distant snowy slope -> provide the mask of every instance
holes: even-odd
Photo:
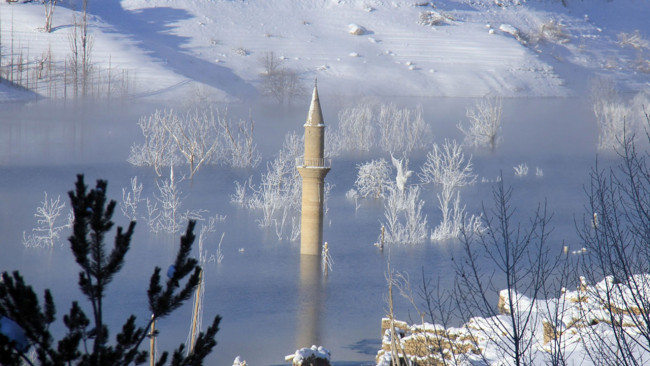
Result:
[[[561,96],[584,93],[590,78],[604,74],[617,79],[623,88],[636,89],[647,87],[650,76],[649,51],[643,42],[637,48],[620,42],[622,35],[638,35],[643,41],[650,38],[650,7],[644,0],[569,0],[567,9],[558,0],[500,0],[501,7],[493,0],[442,0],[433,2],[405,0],[90,0],[91,30],[95,38],[92,60],[99,68],[129,70],[137,86],[137,96],[165,99],[190,98],[192,93],[206,90],[219,99],[256,97],[264,65],[261,60],[270,52],[284,60],[283,65],[298,72],[305,85],[317,78],[325,90],[344,96],[478,96],[496,94],[510,97]],[[43,54],[49,47],[61,60],[69,51],[68,36],[72,22],[72,9],[80,6],[66,2],[55,12],[54,33],[47,34],[37,29],[43,22],[43,6],[38,4],[1,4],[3,51],[6,59],[12,24],[14,44],[28,45],[30,57]],[[360,30],[362,34],[350,34],[351,27]]]

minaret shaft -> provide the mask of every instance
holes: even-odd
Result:
[[[317,90],[315,86],[305,129],[304,140],[305,144],[304,157],[297,167],[302,179],[302,201],[301,224],[301,254],[320,255],[321,250],[323,227],[323,217],[324,179],[330,169],[329,164],[324,157],[324,125]]]

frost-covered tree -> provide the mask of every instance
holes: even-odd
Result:
[[[442,213],[442,220],[431,235],[432,240],[443,240],[457,238],[463,225],[467,225],[477,228],[479,222],[475,216],[467,217],[464,211],[465,207],[460,205],[460,188],[475,183],[477,177],[473,172],[471,157],[466,160],[461,145],[454,141],[445,140],[441,148],[437,144],[433,144],[433,150],[427,153],[426,160],[418,176],[423,184],[432,183],[440,187],[440,191],[437,195],[440,209]]]
[[[248,121],[241,119],[237,122],[233,123],[228,116],[225,114],[218,119],[219,123],[219,131],[223,139],[223,145],[224,153],[219,155],[224,155],[224,159],[229,166],[236,168],[255,168],[261,160],[261,156],[257,149],[257,146],[254,140],[254,135],[255,123],[252,117],[249,117]]]
[[[70,227],[68,222],[61,224],[59,218],[65,207],[65,203],[61,202],[59,195],[56,199],[49,199],[46,191],[45,196],[39,208],[38,206],[34,215],[37,219],[38,226],[32,229],[32,233],[28,237],[24,231],[23,236],[23,245],[26,247],[47,247],[52,248],[59,240],[61,231],[66,228]]]
[[[131,151],[127,161],[132,164],[138,166],[149,166],[154,168],[154,170],[159,177],[162,175],[162,168],[171,166],[180,162],[180,157],[179,157],[173,140],[167,131],[163,126],[162,121],[166,119],[176,118],[178,117],[169,110],[157,110],[149,116],[140,117],[138,124],[144,137],[144,142],[141,144],[136,144],[131,147]]]
[[[372,108],[367,104],[360,104],[353,107],[346,108],[341,110],[338,115],[339,120],[338,131],[338,142],[342,145],[342,149],[353,151],[370,151],[373,147],[375,143],[375,128],[373,122],[373,115]]]
[[[387,189],[386,197],[384,202],[385,214],[385,221],[382,225],[385,229],[385,233],[384,242],[391,244],[405,244],[409,245],[420,244],[426,240],[427,234],[427,217],[421,212],[425,202],[420,199],[420,190],[419,186],[410,186],[403,191],[391,184]]]
[[[182,211],[182,191],[180,190],[179,183],[184,180],[175,178],[173,165],[170,170],[170,178],[156,182],[158,193],[154,195],[154,199],[146,199],[147,214],[146,219],[151,232],[156,233],[176,234],[188,221],[202,221],[207,210],[199,209],[195,209]]]
[[[623,139],[626,133],[633,135],[637,127],[634,119],[630,118],[632,114],[631,109],[622,101],[615,84],[612,80],[604,78],[600,78],[591,81],[591,93],[590,97],[593,104],[593,110],[598,129],[598,150],[613,151]]]
[[[201,109],[195,108],[182,115],[177,115],[173,110],[166,114],[169,118],[161,118],[160,123],[175,144],[178,151],[185,159],[189,166],[189,178],[192,179],[194,175],[204,163],[207,164],[213,159],[217,160],[221,157],[215,155],[220,152],[219,147],[219,138],[218,123],[217,119],[220,118],[218,112],[211,109]]]
[[[133,221],[134,221],[138,218],[137,209],[138,205],[142,200],[141,195],[143,187],[142,183],[139,183],[137,176],[132,178],[131,179],[131,184],[130,191],[126,188],[122,188],[122,201],[120,205],[120,208],[125,217]]]
[[[357,165],[358,173],[354,185],[357,195],[363,198],[370,197],[377,199],[383,198],[387,189],[391,183],[391,169],[388,163],[385,159],[381,158],[380,159]]]
[[[264,228],[274,228],[279,239],[287,237],[291,240],[297,239],[300,232],[300,219],[299,215],[301,199],[301,178],[295,166],[296,158],[302,155],[303,147],[302,140],[295,132],[291,132],[286,135],[283,147],[275,158],[267,164],[267,171],[262,173],[259,185],[254,184],[251,179],[244,183],[237,183],[237,191],[231,201],[249,209],[261,211],[262,216],[257,223]],[[287,236],[285,229],[290,227],[290,232]],[[329,191],[326,186],[325,192]],[[251,190],[249,195],[246,191]]]
[[[429,135],[429,130],[422,116],[422,110],[419,108],[412,110],[408,108],[399,108],[392,103],[387,105],[381,105],[377,122],[379,133],[379,146],[383,151],[408,153],[413,150],[422,148],[426,145]]]
[[[494,151],[500,140],[498,135],[501,128],[502,102],[500,98],[495,97],[481,99],[474,107],[467,110],[468,123],[464,124],[460,123],[456,126],[465,135],[464,144],[473,147],[486,147]]]

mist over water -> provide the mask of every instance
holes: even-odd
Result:
[[[255,139],[264,161],[255,169],[236,169],[215,165],[204,165],[191,181],[182,181],[183,210],[199,208],[228,217],[207,240],[206,249],[213,254],[223,232],[224,262],[205,264],[204,323],[219,313],[223,318],[218,343],[206,364],[229,365],[238,354],[251,365],[283,364],[284,356],[313,342],[332,350],[332,360],[371,363],[380,345],[380,322],[385,313],[385,273],[388,250],[381,252],[371,244],[377,240],[383,218],[383,203],[364,199],[358,211],[345,195],[356,179],[357,165],[380,157],[390,159],[387,153],[346,154],[333,159],[333,166],[325,181],[335,185],[330,197],[324,228],[324,240],[329,243],[334,269],[323,280],[319,263],[299,256],[299,242],[279,241],[275,233],[258,228],[259,214],[230,204],[236,181],[243,181],[252,175],[256,181],[279,150],[289,130],[302,135],[308,109],[308,99],[290,106],[237,104],[227,106],[229,117],[255,120]],[[154,169],[133,166],[126,162],[131,146],[142,141],[137,119],[167,105],[148,103],[103,102],[65,105],[44,101],[20,105],[0,104],[0,241],[0,271],[19,270],[39,294],[51,287],[56,302],[58,318],[68,311],[71,299],[84,300],[77,288],[77,269],[66,241],[67,231],[55,248],[25,248],[21,243],[24,234],[37,225],[34,213],[46,190],[49,198],[59,195],[69,208],[67,192],[73,188],[76,173],[86,174],[86,184],[93,188],[96,179],[108,179],[108,195],[120,203],[123,189],[135,175],[144,186],[142,197],[151,197],[156,189]],[[588,104],[582,99],[530,99],[503,99],[502,143],[495,152],[464,150],[472,159],[479,183],[461,190],[461,202],[469,213],[480,213],[482,203],[491,206],[491,183],[481,183],[482,178],[494,181],[500,174],[514,190],[513,205],[517,207],[518,220],[525,224],[539,202],[546,200],[554,217],[551,223],[555,230],[548,244],[560,250],[564,244],[572,249],[580,247],[574,228],[574,218],[582,217],[585,200],[583,189],[596,158],[597,129]],[[131,312],[143,323],[148,319],[146,289],[155,265],[166,269],[173,259],[180,235],[150,234],[145,221],[140,219],[124,269],[116,278],[109,291],[107,318],[115,332]],[[408,272],[415,282],[424,274],[443,286],[452,286],[454,273],[451,258],[459,253],[458,243],[427,243],[421,245],[390,248],[391,265],[395,270]],[[440,144],[446,139],[463,140],[456,124],[466,120],[466,109],[477,102],[472,98],[377,100],[403,107],[422,106],[423,116],[433,132],[433,141]],[[191,302],[158,324],[160,350],[170,350],[185,340],[190,324],[191,306]],[[336,128],[340,108],[357,102],[330,98],[323,89],[320,94],[326,128]],[[441,216],[436,204],[434,187],[428,186],[421,192],[430,230],[440,222]],[[396,298],[397,317],[406,321],[414,310],[402,299]],[[409,168],[417,172],[424,161],[426,150],[411,154]],[[525,162],[531,171],[526,177],[516,178],[512,167]],[[128,220],[117,210],[113,219],[118,226],[127,226]],[[175,168],[176,174],[188,174],[186,165]],[[543,177],[535,177],[536,166],[543,170]]]

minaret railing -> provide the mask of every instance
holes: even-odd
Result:
[[[327,168],[331,168],[331,162],[332,162],[331,158],[311,158],[298,157],[296,160],[296,167],[306,167]]]

